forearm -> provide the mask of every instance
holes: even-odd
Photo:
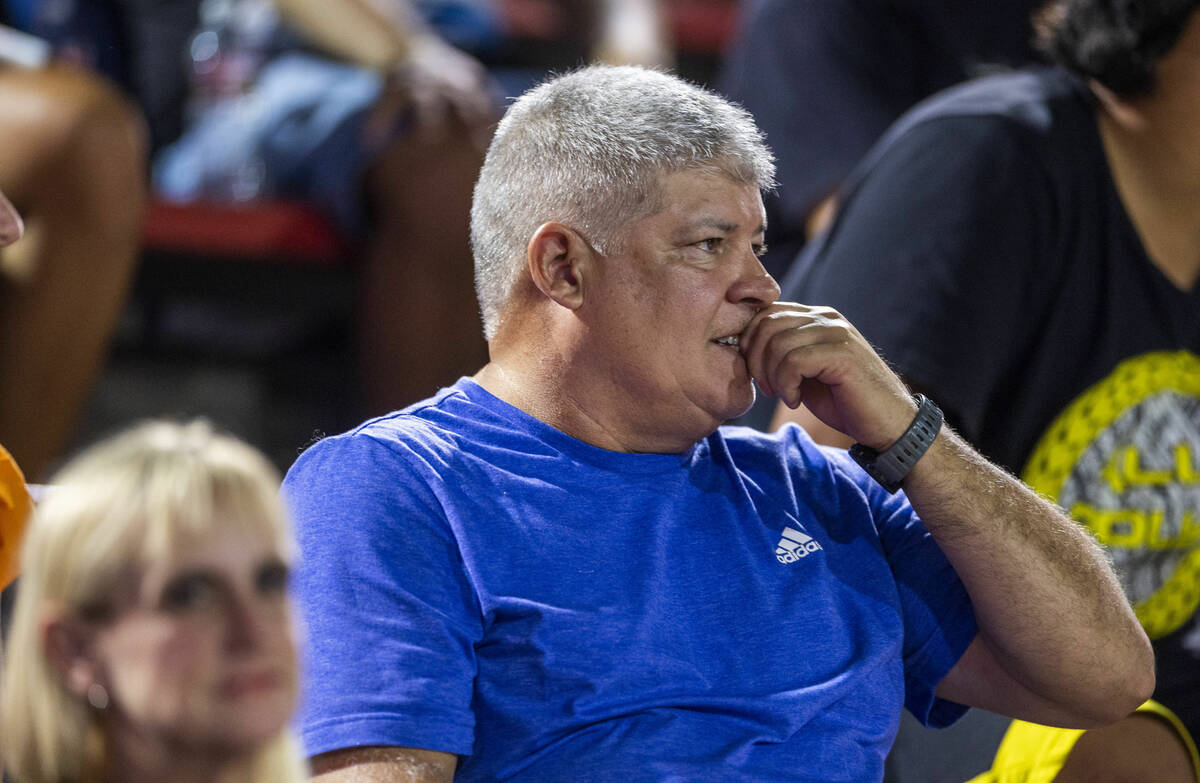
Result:
[[[962,580],[973,602],[982,640],[1001,667],[1028,690],[1078,716],[1102,722],[1116,719],[1137,706],[1153,688],[1153,655],[1149,643],[1122,592],[1103,551],[1077,523],[1011,475],[986,461],[946,426],[903,484],[906,494]]]
[[[314,757],[311,762],[314,783],[451,783],[458,760],[453,754],[414,748],[383,746],[364,746],[335,751]]]

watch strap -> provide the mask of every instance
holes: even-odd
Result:
[[[939,407],[924,395],[918,393],[915,397],[918,407],[915,418],[902,436],[882,452],[861,444],[855,444],[850,447],[849,454],[871,477],[889,492],[896,492],[905,478],[934,441],[943,424],[943,414]]]

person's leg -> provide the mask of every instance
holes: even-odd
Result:
[[[0,186],[25,219],[26,236],[0,253],[0,424],[0,441],[13,453],[31,481],[41,480],[67,443],[76,419],[98,374],[134,268],[145,192],[145,145],[142,124],[133,108],[117,91],[96,77],[68,67],[57,66],[41,70],[2,69],[0,80]]]
[[[1176,730],[1164,720],[1152,714],[1137,712],[1113,725],[1085,732],[1075,744],[1060,772],[1054,779],[1058,783],[1138,783],[1143,780],[1159,783],[1194,783],[1197,779],[1187,748]]]
[[[440,134],[409,133],[393,144],[367,174],[367,195],[374,217],[364,250],[357,323],[362,388],[369,413],[378,414],[420,400],[465,374],[472,374],[486,362],[487,355],[473,282],[473,263],[469,243],[469,213],[472,189],[484,156],[464,126],[450,119]]]

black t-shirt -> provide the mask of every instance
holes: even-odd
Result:
[[[979,80],[924,102],[893,127],[851,176],[838,217],[826,235],[805,250],[784,285],[784,298],[831,305],[841,310],[906,378],[941,404],[950,422],[983,452],[1062,504],[1108,547],[1135,608],[1154,641],[1159,661],[1159,697],[1196,732],[1200,729],[1200,546],[1200,290],[1181,291],[1151,263],[1117,193],[1098,133],[1094,101],[1083,83],[1060,69],[1047,69]]]
[[[726,58],[718,86],[752,112],[777,156],[779,194],[769,200],[769,269],[778,274],[803,242],[803,220],[816,204],[834,191],[867,150],[900,114],[923,98],[975,75],[982,66],[1017,66],[1034,62],[1029,15],[1041,0],[940,2],[925,0],[747,0],[743,10],[740,33]],[[791,247],[786,259],[780,254]]]

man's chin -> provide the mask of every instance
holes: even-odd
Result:
[[[736,395],[731,400],[726,412],[725,421],[730,421],[738,418],[749,412],[753,407],[756,400],[757,390],[753,383],[747,382],[744,388],[740,388],[736,390]]]

